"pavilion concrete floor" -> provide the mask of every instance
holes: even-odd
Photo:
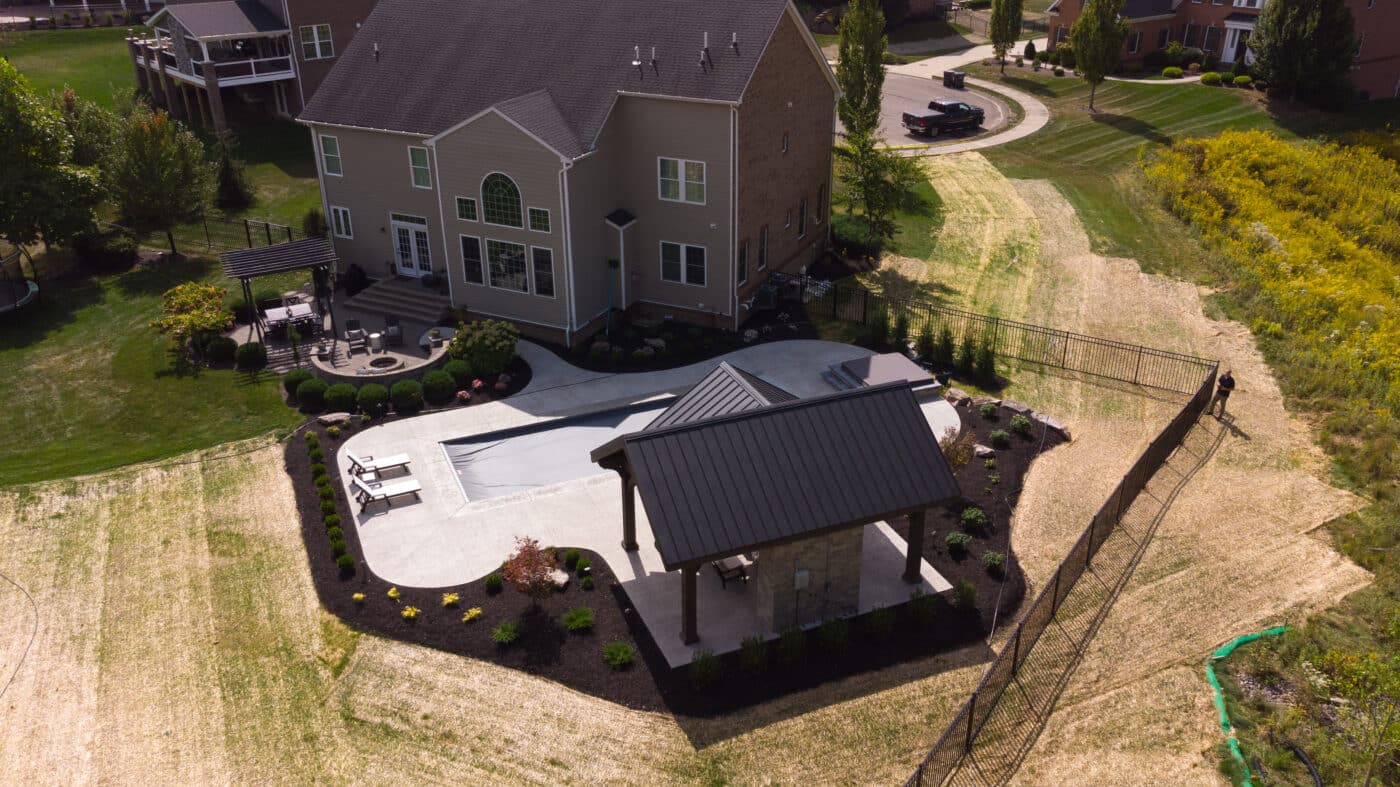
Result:
[[[671,664],[688,663],[693,649],[703,648],[718,653],[737,648],[741,638],[761,632],[750,589],[734,583],[725,591],[714,571],[701,572],[697,590],[700,642],[692,647],[680,643],[680,572],[666,572],[654,547],[643,505],[637,505],[639,551],[626,553],[621,546],[621,493],[617,475],[609,471],[512,495],[470,502],[463,497],[456,473],[443,448],[442,441],[538,423],[551,418],[617,407],[657,396],[681,393],[724,359],[803,397],[833,392],[820,375],[830,365],[871,354],[851,345],[805,340],[758,345],[690,366],[659,372],[631,374],[602,374],[574,368],[545,349],[522,340],[518,351],[532,367],[532,384],[511,399],[373,426],[352,436],[339,451],[339,467],[347,467],[346,451],[361,455],[409,454],[411,475],[422,485],[421,500],[397,498],[390,507],[378,502],[354,518],[366,562],[384,580],[409,587],[442,587],[473,581],[498,568],[519,536],[535,537],[543,545],[584,547],[600,554],[613,570]],[[902,583],[904,541],[884,524],[866,528],[862,567],[861,611],[903,602],[915,586]],[[935,435],[959,424],[956,411],[942,399],[923,404]],[[945,592],[949,584],[924,562],[921,585],[925,592]]]

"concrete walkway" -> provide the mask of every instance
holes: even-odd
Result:
[[[801,397],[833,392],[820,375],[829,365],[871,355],[869,351],[846,344],[803,340],[761,344],[682,368],[651,373],[605,374],[578,369],[542,347],[522,340],[518,352],[532,366],[532,382],[511,399],[372,426],[350,437],[338,452],[339,467],[347,467],[347,450],[360,456],[408,453],[411,474],[422,486],[421,500],[397,499],[390,508],[379,502],[354,517],[366,564],[385,581],[409,587],[443,587],[473,581],[498,568],[519,535],[536,538],[544,545],[579,546],[597,551],[609,563],[673,664],[688,662],[691,653],[666,626],[679,630],[679,576],[663,568],[642,505],[637,505],[639,552],[624,552],[621,547],[621,499],[617,475],[600,469],[597,475],[476,502],[466,500],[441,441],[540,423],[554,417],[607,409],[685,390],[725,359]],[[699,592],[702,645],[720,653],[756,631],[753,604],[732,587],[726,593],[713,573],[702,574]],[[905,543],[887,526],[869,526],[866,553],[872,575],[888,578],[862,588],[862,610],[904,601],[913,587],[900,582],[897,564]],[[959,422],[953,407],[940,399],[922,406],[936,435]],[[943,592],[949,584],[925,563],[922,586],[926,592]]]
[[[1200,74],[1194,75],[1184,75],[1183,77],[1174,79],[1141,79],[1106,76],[1106,80],[1111,81],[1138,84],[1161,85],[1186,84],[1200,82]]]

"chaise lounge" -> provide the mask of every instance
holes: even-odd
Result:
[[[392,506],[391,498],[412,494],[416,499],[420,499],[421,485],[415,479],[407,478],[386,484],[378,482],[367,482],[355,476],[352,481],[356,494],[356,499],[360,504],[360,513],[364,512],[370,503],[381,500]]]
[[[371,455],[361,457],[347,450],[346,456],[350,463],[349,472],[357,476],[367,473],[379,474],[388,469],[403,468],[410,464],[411,460],[407,454],[401,453],[377,459]]]

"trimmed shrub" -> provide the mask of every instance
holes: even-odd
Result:
[[[946,324],[940,329],[934,355],[936,361],[944,364],[951,365],[955,362],[956,344],[951,328]]]
[[[389,399],[389,390],[379,383],[371,383],[365,385],[358,390],[356,400],[359,410],[367,416],[380,416],[386,413]]]
[[[591,570],[591,561],[586,557],[579,557],[575,563],[575,569],[579,577],[583,577],[589,574]]]
[[[996,379],[996,354],[994,346],[989,342],[984,342],[977,348],[975,360],[975,373],[977,378],[986,383],[994,383]]]
[[[328,522],[330,516],[334,516],[338,517],[337,506],[334,500],[325,500],[323,499],[320,504],[320,509],[323,516],[323,522]]]
[[[959,372],[970,377],[974,375],[976,366],[976,347],[970,334],[965,334],[959,346],[955,366]]]
[[[760,636],[755,635],[744,638],[741,642],[739,653],[739,664],[742,671],[751,675],[761,674],[766,669],[767,653],[767,642]]]
[[[1210,71],[1202,74],[1200,80],[1201,84],[1208,86],[1220,86],[1222,83],[1222,76],[1216,72]]]
[[[493,642],[502,647],[506,647],[518,640],[520,632],[520,625],[515,622],[503,622],[493,629],[491,637]]]
[[[505,370],[515,356],[519,334],[517,329],[512,323],[495,320],[482,320],[460,325],[447,349],[449,357],[466,361],[477,376],[493,376]]]
[[[910,616],[918,628],[927,628],[935,622],[937,617],[937,596],[925,593],[922,589],[917,589],[910,595],[909,608]]]
[[[796,626],[789,626],[780,633],[777,646],[779,660],[786,666],[796,666],[801,664],[806,658],[807,641],[804,632]]]
[[[816,630],[816,637],[819,647],[824,651],[830,654],[840,654],[846,650],[849,639],[849,624],[843,619],[832,619],[819,626]]]
[[[309,447],[319,444],[319,436],[313,431],[309,431],[303,432],[303,438]]]
[[[882,348],[888,344],[890,336],[890,327],[887,314],[883,309],[876,307],[869,316],[869,341],[875,348]]]
[[[916,353],[923,359],[930,362],[935,360],[935,354],[937,347],[935,343],[931,327],[926,321],[918,333],[915,343]]]
[[[332,556],[338,558],[346,554],[347,548],[346,542],[342,539],[338,539],[330,541],[330,547]]]
[[[1030,436],[1032,429],[1032,422],[1030,418],[1023,414],[1018,413],[1012,416],[1010,424],[1011,430],[1017,434],[1027,437]]]
[[[866,635],[877,640],[887,639],[893,633],[895,624],[895,616],[894,611],[883,607],[877,607],[864,618],[863,628]]]
[[[304,381],[297,387],[296,398],[299,405],[308,410],[319,411],[325,406],[324,397],[328,387],[325,381],[318,378],[313,378]]]
[[[1165,78],[1170,78],[1174,79],[1183,77],[1183,72],[1181,68],[1176,66],[1168,66],[1163,69],[1161,75]]]
[[[224,365],[231,363],[235,360],[238,347],[237,342],[230,337],[216,336],[208,340],[204,348],[204,356],[209,363]]]
[[[318,444],[312,446],[309,450],[308,455],[311,462],[316,463],[322,462],[324,458],[324,454]]]
[[[265,345],[259,342],[251,342],[239,345],[235,352],[235,364],[240,371],[257,372],[266,367],[268,359]]]
[[[1250,88],[1253,82],[1252,77],[1247,74],[1242,74],[1234,77],[1232,81],[1235,87],[1246,88]]]
[[[401,380],[393,385],[390,391],[390,397],[395,412],[401,414],[407,414],[419,411],[423,405],[423,389],[420,383],[414,380]]]
[[[1060,53],[1058,50],[1050,52],[1048,62],[1053,65],[1058,66],[1060,63]]]
[[[354,574],[356,569],[356,562],[354,557],[349,554],[343,554],[336,558],[336,563],[342,576],[350,576]]]
[[[1006,430],[998,429],[992,431],[989,435],[989,439],[993,447],[1000,448],[1004,448],[1010,445],[1010,435]]]
[[[473,378],[472,368],[470,364],[463,360],[459,359],[451,359],[442,367],[442,371],[446,373],[452,378],[457,389],[469,389]]]
[[[952,603],[955,608],[962,610],[971,610],[976,607],[977,589],[975,584],[965,579],[959,579],[954,586]]]
[[[1060,53],[1060,65],[1067,69],[1071,69],[1075,67],[1076,63],[1075,54],[1071,45],[1066,41],[1057,45],[1056,51]]]
[[[1027,60],[1035,60],[1039,54],[1033,41],[1027,41],[1023,51],[1023,57]]]
[[[1059,77],[1065,76],[1065,68],[1058,66],[1056,66],[1053,71],[1054,76]]]
[[[308,370],[300,368],[290,370],[282,377],[282,385],[289,397],[295,399],[298,388],[302,383],[314,378],[314,375]]]
[[[328,477],[328,470],[326,465],[322,463],[313,463],[310,467],[310,472],[313,478],[313,482],[317,482],[322,477]]]
[[[953,531],[948,533],[945,540],[950,553],[956,554],[960,554],[965,552],[972,539],[970,535],[966,533],[957,531]]]
[[[324,501],[334,501],[335,497],[333,488],[328,484],[317,487],[320,499]]]
[[[703,690],[715,684],[720,678],[722,671],[722,665],[719,659],[711,651],[703,649],[694,653],[689,669],[689,675],[692,685],[698,690]]]
[[[323,524],[328,530],[332,529],[339,528],[341,521],[340,516],[336,513],[331,513],[329,514],[323,514]]]
[[[572,570],[575,568],[580,558],[580,553],[578,549],[571,549],[566,550],[563,560],[565,568]]]
[[[327,529],[327,536],[330,541],[344,541],[344,535],[343,530],[339,527],[331,527]]]
[[[630,644],[620,641],[613,641],[603,647],[603,658],[610,668],[616,671],[621,671],[630,666],[633,660],[635,649]]]
[[[484,585],[486,592],[490,595],[495,595],[500,593],[503,588],[503,580],[499,573],[493,572],[485,577]]]
[[[991,420],[995,420],[999,413],[999,406],[992,402],[985,402],[979,407],[979,411],[983,418]]]
[[[593,590],[595,585],[594,578],[591,576],[585,576],[580,581],[580,587],[584,590],[589,591]]]
[[[583,633],[591,630],[595,624],[595,613],[590,607],[575,607],[565,612],[561,619],[566,630],[573,633]]]
[[[324,394],[324,405],[327,410],[334,412],[352,412],[356,406],[357,392],[354,386],[348,383],[337,383],[328,387]]]
[[[905,311],[901,310],[896,316],[893,325],[893,331],[892,340],[898,351],[902,353],[907,351],[909,342],[909,337],[910,325],[908,316]]]
[[[988,515],[980,508],[975,506],[969,506],[963,510],[960,516],[960,522],[962,527],[969,530],[980,530],[985,529],[989,523]]]
[[[1005,554],[989,550],[984,552],[982,559],[984,567],[990,572],[996,574],[1000,574],[1005,564]]]
[[[425,374],[422,379],[422,390],[424,399],[435,405],[442,405],[452,401],[458,389],[455,379],[444,370],[434,370]]]

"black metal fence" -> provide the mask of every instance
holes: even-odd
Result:
[[[907,782],[906,787],[943,784],[972,750],[974,743],[1006,690],[1026,662],[1037,642],[1055,620],[1060,608],[1105,542],[1122,522],[1125,514],[1151,479],[1181,445],[1211,400],[1217,369],[1213,363],[1206,374],[1200,379],[1190,400],[1140,456],[1091,520],[1085,530],[1017,624],[1014,633],[987,669],[980,683]],[[1081,652],[1087,641],[1074,642],[1075,652]],[[1092,627],[1083,635],[1086,641],[1092,634]]]
[[[180,251],[197,250],[208,252],[228,251],[274,245],[301,239],[304,235],[290,226],[260,220],[229,218],[215,216],[205,218],[199,222],[177,226],[173,230],[176,246]],[[159,249],[168,249],[169,244],[164,232],[154,232],[142,236],[138,234],[141,245]],[[120,229],[120,225],[108,223],[103,226]]]
[[[1185,394],[1195,391],[1202,376],[1215,365],[1211,361],[1194,356],[1075,333],[917,301],[889,298],[852,283],[841,283],[808,301],[808,314],[870,325],[881,318],[891,324],[901,314],[909,320],[911,337],[917,335],[926,325],[936,338],[946,327],[957,344],[969,339],[973,344],[991,343],[999,359],[1012,359]]]

